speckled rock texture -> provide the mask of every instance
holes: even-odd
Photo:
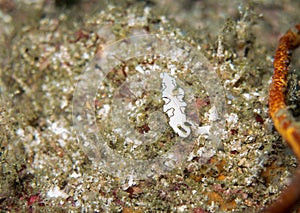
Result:
[[[297,165],[296,159],[274,128],[268,113],[267,96],[273,70],[273,57],[279,37],[291,26],[298,22],[300,3],[296,0],[272,1],[267,0],[239,1],[156,0],[142,1],[135,0],[118,1],[82,1],[22,0],[0,0],[0,162],[0,212],[191,212],[256,212],[272,202],[289,182]],[[205,146],[206,138],[196,139],[190,154],[185,159],[183,164],[164,174],[157,174],[141,180],[133,179],[123,179],[110,174],[88,153],[84,151],[75,131],[72,112],[76,86],[82,73],[102,50],[112,42],[141,33],[170,36],[186,43],[199,51],[209,62],[213,71],[222,85],[226,110],[222,116],[225,125],[220,138],[221,144],[215,145],[213,154],[207,155]],[[161,150],[169,148],[168,144],[176,135],[170,127],[167,131],[164,140],[137,151],[137,157],[152,157]],[[212,113],[210,106],[209,96],[196,91],[195,107],[201,108],[199,116],[202,120],[202,126],[210,125]],[[122,71],[130,70],[135,62],[129,61],[120,61],[120,65],[108,78],[113,82],[106,87],[110,89],[115,81],[131,77]],[[133,148],[128,146],[124,149],[124,140],[117,140],[111,147],[128,157],[127,152]],[[188,83],[195,91],[197,88],[186,71],[178,74],[178,80]],[[143,113],[153,107],[163,112],[163,101],[152,102],[140,115],[146,117]],[[141,121],[136,130],[141,134],[147,133],[151,127]],[[101,112],[101,96],[96,96],[95,105]],[[295,75],[300,63],[294,60],[292,65]],[[295,102],[294,94],[297,89],[295,85],[290,96],[291,103]],[[144,64],[145,68],[154,61],[145,60]],[[85,103],[84,107],[88,108],[93,107]],[[106,124],[99,122],[100,128]]]

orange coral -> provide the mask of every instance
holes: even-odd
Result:
[[[300,44],[300,24],[295,26],[296,32],[290,30],[280,39],[279,44],[274,59],[274,74],[273,76],[269,94],[269,113],[273,120],[275,126],[277,130],[292,148],[299,161],[300,159],[300,126],[295,121],[293,117],[289,111],[287,106],[285,103],[285,92],[287,84],[287,80],[288,68],[290,61],[291,51],[298,47]]]
[[[295,120],[290,112],[289,113],[288,107],[285,102],[285,94],[287,83],[288,67],[290,63],[291,52],[295,49],[300,46],[300,24],[296,25],[294,30],[290,30],[285,34],[281,38],[277,49],[275,54],[274,61],[274,72],[270,89],[269,94],[269,112],[272,119],[277,130],[290,146],[300,162],[300,126]],[[275,203],[271,206],[262,212],[270,212],[274,213],[287,212],[291,211],[296,203],[300,200],[300,169],[298,169],[292,182],[287,188],[279,197]]]

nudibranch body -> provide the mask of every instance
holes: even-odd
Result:
[[[169,124],[178,135],[185,138],[189,136],[191,132],[190,126],[191,126],[188,122],[186,118],[185,111],[185,109],[187,105],[183,100],[184,96],[184,90],[177,85],[176,80],[167,73],[164,72],[159,75],[162,79],[162,97],[165,103],[163,107],[163,111],[167,114],[170,120],[169,119]]]

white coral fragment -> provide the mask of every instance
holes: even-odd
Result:
[[[168,74],[166,73],[161,73],[159,78],[162,78],[162,97],[165,103],[163,107],[163,111],[167,114],[170,120],[169,119],[169,124],[172,128],[180,137],[184,137],[184,138],[189,136],[191,132],[190,128],[191,124],[187,121],[185,113],[185,109],[187,105],[183,100],[184,96],[184,91],[182,88],[178,87],[175,79]]]

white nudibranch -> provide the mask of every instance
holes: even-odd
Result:
[[[190,128],[191,124],[187,121],[185,113],[185,109],[187,105],[183,100],[184,96],[184,90],[177,85],[176,80],[167,73],[164,72],[160,74],[160,78],[162,78],[162,97],[165,103],[163,107],[163,111],[168,114],[169,120],[169,124],[172,128],[180,137],[184,137],[184,138],[189,136],[191,132]]]

